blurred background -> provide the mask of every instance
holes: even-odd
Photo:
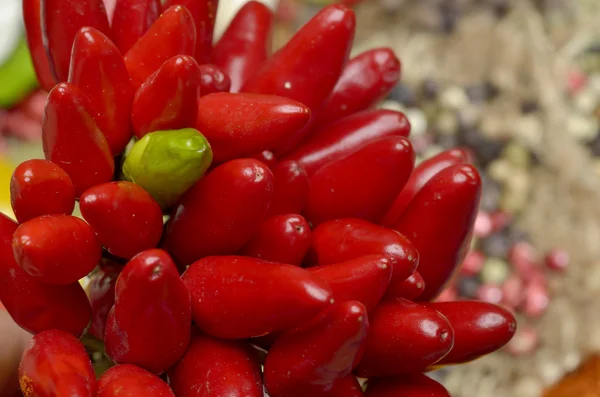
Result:
[[[433,373],[458,397],[553,397],[600,396],[600,364],[595,355],[600,349],[600,93],[600,0],[368,0],[350,2],[356,8],[358,28],[354,53],[381,46],[392,47],[402,62],[402,81],[380,106],[404,111],[412,122],[412,138],[420,161],[452,146],[469,146],[484,177],[484,191],[472,249],[460,274],[439,299],[475,298],[503,304],[519,315],[519,330],[513,341],[502,351],[469,364]],[[24,159],[41,157],[40,128],[45,94],[38,91],[24,41],[19,0],[0,0],[0,211],[10,214],[9,181],[13,168]],[[262,0],[276,11],[278,22],[273,40],[274,49],[287,40],[295,30],[329,0]],[[245,0],[221,0],[216,31],[217,37]]]

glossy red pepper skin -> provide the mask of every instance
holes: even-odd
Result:
[[[210,59],[212,49],[213,33],[219,0],[166,0],[165,7],[177,5],[185,6],[190,12],[195,23],[196,31],[195,58],[200,63],[207,63]]]
[[[121,364],[113,367],[104,372],[98,380],[98,390],[97,397],[134,397],[150,395],[154,397],[175,397],[175,395],[167,383],[157,376],[137,366],[128,364]]]
[[[178,55],[168,60],[153,74],[145,81],[135,94],[131,111],[131,123],[138,140],[148,133],[156,131],[181,129],[190,127],[194,125],[198,111],[198,100],[200,96],[200,89],[201,75],[199,66],[192,56]]]
[[[135,90],[140,86],[169,59],[177,55],[188,55],[193,56],[196,43],[196,27],[190,11],[180,5],[167,8],[163,13],[152,25],[149,29],[131,48],[125,55],[125,62]]]
[[[155,247],[160,239],[163,227],[163,215],[160,206],[144,189],[133,183],[124,181],[101,184],[89,189],[82,194],[80,201],[80,209],[84,218],[91,226],[100,241],[110,253],[116,256],[129,259],[140,252]]]
[[[129,125],[129,117],[134,91],[122,56],[116,46],[106,36],[96,29],[84,27],[76,35],[74,41],[69,76],[69,82],[78,87],[90,100],[93,108],[96,112],[96,120],[101,131],[104,135],[110,148],[112,155],[119,155],[128,143],[131,137]]]
[[[384,216],[380,224],[386,227],[392,227],[398,220],[406,210],[411,201],[427,182],[441,171],[453,165],[465,164],[469,163],[469,157],[467,152],[463,149],[458,148],[445,151],[424,161],[417,166],[404,187]]]
[[[311,244],[311,231],[307,221],[301,215],[293,214],[286,214],[267,218],[260,226],[252,238],[248,243],[239,253],[245,256],[254,257],[269,261],[300,266]]]
[[[323,125],[369,108],[386,97],[399,80],[401,72],[401,63],[390,48],[376,48],[364,52],[349,60],[324,108],[319,114],[316,124]]]
[[[330,304],[332,293],[328,285],[305,270],[296,266],[269,262],[254,258],[231,256],[217,256],[203,258],[191,265],[181,277],[192,295],[192,307],[194,323],[203,331],[212,336],[230,339],[238,339],[261,336],[274,331],[287,330],[298,325],[316,315]]]
[[[51,69],[47,52],[43,44],[41,19],[41,0],[25,0],[22,2],[23,8],[23,15],[25,26],[27,42],[31,57],[38,80],[42,89],[49,92],[56,83],[56,78]]]
[[[507,344],[515,334],[517,327],[516,319],[509,311],[497,305],[485,302],[475,301],[457,301],[453,302],[439,302],[428,305],[446,317],[454,330],[454,345],[451,351],[441,360],[435,364],[436,367],[440,365],[458,364],[468,362],[495,351]]]
[[[42,283],[36,278],[30,276],[21,269],[15,261],[12,248],[12,242],[13,234],[18,225],[13,221],[4,215],[0,213],[0,300],[15,322],[22,328],[31,333],[37,333],[51,329],[58,329],[80,337],[89,324],[91,315],[91,307],[79,282],[67,285],[55,285]]]
[[[481,191],[481,179],[476,169],[470,165],[454,165],[443,170],[431,179],[416,195],[394,228],[411,240],[420,254],[419,271],[425,282],[425,290],[418,300],[423,301],[431,300],[439,294],[456,269],[462,262],[470,246],[473,227],[478,208]]]
[[[66,83],[61,83],[54,87],[48,96],[44,112],[44,120],[42,131],[43,147],[46,159],[52,161],[63,169],[69,176],[75,189],[76,196],[80,195],[84,190],[95,185],[109,181],[113,178],[114,164],[107,141],[94,120],[95,112],[89,99],[76,86]]]
[[[410,132],[410,124],[404,113],[383,109],[369,110],[352,115],[317,129],[296,149],[283,159],[296,161],[305,168],[308,174],[312,175],[321,168],[331,162],[345,157],[361,149],[367,144],[384,137],[393,136],[408,136]]]
[[[116,45],[122,54],[126,54],[129,50],[137,41],[141,37],[145,34],[161,13],[161,5],[160,0],[116,0],[111,27],[112,36]]]
[[[323,223],[313,230],[312,245],[306,261],[307,265],[325,265],[343,262],[369,255],[383,255],[389,258],[393,269],[392,282],[408,278],[415,270],[419,262],[419,253],[408,239],[396,231],[384,228],[360,219],[340,219]]]
[[[68,175],[57,165],[47,160],[33,159],[21,163],[14,171],[10,183],[11,203],[13,211],[17,219],[21,223],[41,215],[54,214],[63,214],[70,215],[74,209],[75,201],[75,194],[73,185]]]
[[[220,165],[202,179],[188,191],[174,211],[174,215],[167,227],[165,247],[182,263],[189,264],[200,258],[211,255],[233,254],[243,247],[251,238],[266,215],[273,193],[273,175],[265,165],[254,159],[238,159]]]
[[[301,28],[286,44],[264,63],[262,67],[249,77],[241,91],[276,95],[290,98],[298,101],[310,108],[314,118],[327,99],[335,85],[347,61],[354,37],[355,17],[353,11],[341,5],[334,4],[324,8]],[[296,145],[309,130],[303,129],[295,135],[290,136],[276,148],[280,152],[288,151]],[[305,71],[314,71],[309,74]]]
[[[110,312],[106,323],[105,338],[106,354],[118,363],[127,363],[137,365],[154,373],[159,374],[174,365],[184,354],[190,341],[191,323],[190,295],[180,278],[174,263],[165,251],[155,249],[142,252],[130,260],[118,278],[115,290],[115,304]],[[142,318],[137,313],[145,313]]]
[[[329,284],[333,292],[333,297],[336,302],[358,301],[364,305],[367,310],[371,310],[382,298],[391,280],[393,269],[391,264],[391,260],[384,256],[378,255],[370,255],[343,262],[321,266],[313,267],[308,269],[311,273],[324,280]]]
[[[259,153],[256,153],[250,156],[250,157],[258,160],[265,164],[269,169],[274,170],[276,165],[277,165],[277,160],[272,152],[268,150],[266,150]]]
[[[357,375],[361,377],[384,377],[408,373],[421,372],[445,356],[452,348],[454,336],[453,331],[447,319],[435,310],[429,307],[413,303],[404,299],[382,302],[371,312],[369,317],[371,325],[367,339],[364,356],[356,371]]]
[[[306,324],[281,336],[269,350],[264,366],[264,376],[266,389],[271,397],[297,397],[315,394],[322,395],[330,390],[334,382],[349,375],[361,356],[369,327],[369,322],[365,307],[361,303],[351,301],[332,305],[317,317]]]
[[[121,271],[123,266],[117,264],[106,260],[99,266],[99,269],[90,276],[86,293],[92,309],[92,320],[88,332],[99,340],[104,340],[104,335],[106,322],[109,312],[113,306],[115,301],[115,287],[117,278]]]
[[[263,390],[260,365],[255,352],[248,343],[240,341],[229,341],[217,339],[199,333],[193,339],[186,353],[180,362],[169,371],[170,384],[178,397],[206,397],[217,396],[240,397],[263,397]]]
[[[412,146],[406,137],[387,137],[369,144],[358,151],[346,157],[328,164],[321,168],[310,177],[310,189],[305,214],[306,218],[314,225],[333,219],[348,218],[358,218],[376,222],[380,219],[408,179],[413,168],[415,156]]]
[[[72,47],[74,39],[78,31],[84,26],[94,28],[105,34],[109,34],[109,24],[103,0],[71,0],[67,1],[57,0],[41,0],[42,37],[49,55],[50,64],[59,82],[65,82],[68,78]]]
[[[269,216],[273,216],[292,213],[301,213],[307,205],[310,184],[308,176],[302,167],[297,163],[293,161],[283,161],[278,163],[273,167],[274,183],[274,194],[273,199],[268,211]]]
[[[338,380],[334,383],[332,389],[325,396],[334,397],[363,397],[363,392],[362,388],[360,384],[355,376],[352,374]]]
[[[248,1],[238,12],[232,20],[212,51],[211,62],[220,67],[231,78],[231,92],[239,92],[249,76],[263,64],[269,55],[271,29],[273,21],[273,13],[266,5],[257,1]]]
[[[407,376],[382,379],[378,379],[373,381],[369,381],[365,397],[452,397],[448,391],[438,382],[423,374],[415,373]]]
[[[416,299],[422,294],[425,289],[425,282],[419,272],[415,271],[412,275],[405,280],[397,280],[390,284],[386,292],[385,297],[387,299],[403,298],[414,301]]]
[[[214,161],[218,163],[269,149],[277,145],[281,140],[303,128],[310,118],[310,112],[308,108],[300,103],[283,97],[242,93],[235,94],[229,93],[215,93],[201,98],[198,105],[198,115],[195,126],[208,140],[212,148]]]
[[[83,345],[73,336],[60,330],[48,330],[34,336],[29,345],[25,350],[19,368],[19,383],[24,396],[36,396],[43,397],[66,396],[96,397],[96,380],[92,364]]]
[[[230,92],[231,81],[228,75],[221,70],[218,66],[210,64],[200,65],[201,77],[201,95],[203,96],[219,92]]]
[[[20,225],[15,231],[12,243],[15,259],[21,268],[27,273],[43,282],[54,284],[68,284],[76,282],[91,272],[99,262],[101,257],[101,246],[95,236],[91,227],[82,220],[74,216],[62,215],[46,215],[32,219]]]

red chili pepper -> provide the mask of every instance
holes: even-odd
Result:
[[[310,272],[326,281],[330,286],[333,292],[333,297],[336,302],[358,301],[365,306],[367,310],[371,310],[381,299],[386,291],[391,279],[393,271],[391,260],[385,256],[377,255],[371,255],[343,262],[308,268]]]
[[[17,220],[21,223],[41,215],[54,214],[63,214],[70,215],[74,209],[75,201],[75,195],[73,185],[69,177],[64,170],[52,162],[45,160],[34,159],[23,162],[15,169],[10,182],[11,204]]]
[[[273,194],[273,177],[271,171],[259,161],[251,159],[238,159],[223,164],[215,169],[202,179],[188,191],[174,211],[174,215],[167,227],[165,246],[177,259],[185,264],[190,264],[200,258],[210,255],[233,254],[243,247],[252,237],[265,216]]]
[[[92,310],[92,320],[88,332],[99,340],[104,340],[105,325],[110,310],[113,306],[115,301],[115,287],[116,281],[123,267],[106,259],[93,274],[89,278],[89,282],[87,290],[87,294]]]
[[[115,291],[115,304],[110,312],[106,323],[105,338],[106,354],[118,363],[128,363],[137,365],[154,373],[159,374],[177,363],[184,354],[190,341],[191,325],[190,295],[180,278],[174,263],[166,252],[154,249],[142,252],[134,257],[124,268],[117,281]]]
[[[405,211],[414,197],[423,187],[427,182],[441,171],[451,166],[461,164],[469,163],[466,151],[462,149],[450,149],[439,154],[424,161],[416,167],[405,186],[390,207],[380,223],[384,226],[391,227],[395,224]]]
[[[228,75],[222,71],[219,67],[211,64],[200,65],[201,81],[201,95],[203,96],[219,92],[230,92],[231,81]]]
[[[203,331],[212,336],[228,339],[240,339],[261,336],[274,331],[288,330],[310,319],[331,304],[332,292],[326,283],[304,269],[291,265],[268,262],[254,258],[231,256],[215,256],[202,259],[191,265],[181,277],[192,295],[192,307],[194,323]]]
[[[91,226],[102,245],[113,255],[128,259],[140,252],[155,247],[160,239],[163,227],[163,216],[160,206],[144,189],[130,182],[120,181],[122,182],[111,182],[99,185],[85,191],[80,198],[80,209],[84,218]]]
[[[165,8],[170,6],[179,5],[185,6],[189,11],[195,23],[196,31],[195,58],[200,63],[207,63],[210,59],[212,49],[213,33],[219,0],[166,0],[165,4]]]
[[[263,397],[263,390],[260,367],[256,353],[249,344],[241,341],[229,341],[217,339],[198,333],[193,339],[186,353],[180,362],[168,372],[171,386],[178,397],[194,397],[203,395],[226,396]]]
[[[453,345],[454,333],[447,319],[434,309],[426,306],[416,304],[404,299],[397,300],[380,303],[369,315],[371,326],[367,339],[364,356],[356,371],[357,375],[361,377],[384,377],[407,373],[421,372],[442,358],[449,352]]]
[[[366,392],[365,397],[452,397],[446,389],[441,384],[427,376],[422,374],[415,373],[407,376],[398,377],[383,379],[377,379],[372,382],[370,381]]]
[[[83,345],[73,336],[60,330],[48,330],[34,336],[29,345],[24,352],[19,369],[19,383],[24,395],[44,397],[67,396],[96,397],[96,380],[92,364]]]
[[[54,74],[51,68],[47,53],[43,43],[42,33],[40,0],[23,0],[23,14],[25,26],[27,41],[33,65],[36,72],[37,78],[41,88],[47,91],[51,90],[57,82]]]
[[[36,278],[30,276],[21,269],[15,261],[12,248],[12,242],[13,234],[17,227],[16,223],[4,215],[0,213],[0,299],[8,312],[18,325],[29,332],[36,333],[51,329],[58,329],[80,337],[89,324],[91,315],[91,308],[84,291],[78,282],[67,285],[55,285],[42,283]]]
[[[59,82],[65,82],[68,78],[72,47],[75,36],[82,27],[92,27],[108,35],[110,30],[103,0],[41,0],[41,21],[43,42],[49,55],[50,64]]]
[[[281,215],[291,213],[301,213],[304,209],[308,200],[309,188],[309,179],[304,170],[299,164],[293,161],[284,161],[279,163],[273,168],[274,182],[274,194],[273,199],[268,211],[269,216]]]
[[[213,161],[218,163],[271,148],[283,139],[304,127],[310,118],[310,110],[300,103],[286,98],[268,95],[246,94],[216,93],[201,98],[198,105],[199,110],[195,128],[201,132],[208,140],[213,151]]]
[[[140,139],[149,132],[187,128],[194,125],[198,111],[198,100],[200,96],[201,74],[200,68],[196,61],[191,56],[177,55],[168,60],[153,74],[145,81],[135,94],[131,111],[131,121],[136,137]]]
[[[298,397],[312,395],[324,395],[336,380],[347,377],[360,359],[363,352],[369,326],[369,322],[365,307],[361,303],[352,301],[333,305],[317,317],[298,329],[283,335],[269,350],[264,366],[264,376],[266,389],[271,397]]]
[[[310,190],[305,214],[307,219],[314,224],[318,224],[328,220],[343,218],[361,218],[376,223],[383,215],[396,196],[402,189],[412,172],[415,156],[413,149],[409,141],[403,137],[388,137],[371,143],[360,150],[346,157],[328,164],[321,168],[310,177]]]
[[[245,256],[254,257],[270,261],[300,266],[311,243],[311,233],[310,228],[307,222],[302,216],[293,214],[275,216],[267,219],[262,223],[252,238],[240,253]]]
[[[270,45],[270,38],[273,19],[273,13],[267,6],[257,1],[249,1],[237,13],[213,49],[211,61],[222,69],[231,79],[231,92],[239,92],[249,76],[261,66],[268,57]]]
[[[329,96],[337,81],[347,61],[354,37],[355,17],[353,11],[341,5],[330,5],[322,10],[302,27],[290,40],[287,44],[266,61],[261,68],[251,75],[243,86],[242,91],[283,96],[299,101],[311,109],[314,118],[316,112],[320,109]],[[292,135],[278,146],[278,152],[289,151],[309,130],[304,128],[296,134]]]
[[[425,283],[422,277],[417,270],[410,277],[405,280],[396,280],[395,282],[391,283],[386,292],[385,297],[387,299],[403,298],[414,301],[416,299],[422,294],[425,289]]]
[[[451,351],[442,359],[435,364],[436,367],[442,365],[465,363],[497,350],[507,344],[515,334],[517,327],[516,319],[509,311],[499,306],[490,303],[475,301],[457,301],[453,302],[438,302],[428,305],[443,315],[448,320],[454,331],[454,344]]]
[[[376,48],[362,53],[349,60],[324,108],[319,114],[316,125],[324,125],[368,108],[385,98],[400,79],[401,69],[400,61],[396,57],[390,48]]]
[[[160,0],[116,0],[111,27],[112,36],[116,45],[122,54],[126,54],[137,41],[141,37],[145,34],[161,13],[161,4]]]
[[[193,56],[196,43],[196,27],[190,11],[180,5],[167,8],[150,28],[131,48],[125,55],[125,62],[135,89],[139,87],[169,59],[177,55],[188,55]]]
[[[89,100],[77,87],[67,83],[60,83],[50,93],[46,102],[42,135],[44,151],[46,158],[61,167],[70,177],[75,189],[76,196],[80,195],[83,191],[97,184],[107,182],[112,179],[114,171],[114,161],[111,155],[108,143],[94,120],[95,113]]]
[[[32,219],[20,225],[14,233],[12,245],[16,262],[27,273],[43,282],[54,284],[70,284],[76,282],[92,271],[100,261],[101,255],[101,247],[90,226],[82,220],[77,217],[62,215],[46,215]]]
[[[361,112],[342,119],[338,121],[316,129],[304,142],[284,159],[296,161],[305,168],[310,176],[327,164],[347,156],[361,149],[366,145],[378,139],[390,136],[408,136],[410,131],[409,121],[403,113],[390,110],[381,109]]]
[[[123,58],[116,47],[104,34],[93,28],[84,27],[76,35],[74,40],[69,77],[69,82],[78,87],[90,99],[92,106],[96,112],[96,120],[101,131],[106,138],[112,154],[116,155],[120,154],[128,143],[132,135],[129,126],[129,118],[134,91]]]
[[[137,366],[128,364],[121,364],[113,367],[104,372],[98,381],[98,390],[97,397],[135,397],[147,395],[148,392],[154,397],[175,397],[175,395],[167,383],[157,376]]]
[[[419,298],[420,301],[430,300],[438,295],[457,268],[462,262],[470,246],[473,227],[481,193],[481,179],[476,169],[470,165],[454,165],[441,171],[426,183],[424,187],[419,191],[394,227],[412,242],[420,254],[419,272],[425,281],[425,290]]]
[[[408,278],[415,270],[419,261],[419,253],[408,239],[396,231],[378,226],[363,220],[355,219],[340,219],[323,223],[313,230],[313,242],[307,259],[308,265],[325,265],[343,262],[369,255],[385,255],[390,259],[393,270],[392,282]]]

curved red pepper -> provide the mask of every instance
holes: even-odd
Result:
[[[192,56],[178,55],[168,60],[153,74],[145,81],[135,94],[131,111],[131,121],[135,134],[138,139],[151,132],[157,131],[188,128],[194,125],[198,111],[198,100],[200,96],[201,73],[199,66]]]
[[[113,43],[103,34],[94,28],[84,27],[77,34],[74,39],[69,76],[69,82],[78,87],[90,99],[92,106],[96,112],[96,120],[101,131],[104,135],[113,155],[119,155],[131,139],[131,133],[129,123],[129,117],[134,91],[123,58]]]
[[[92,320],[88,332],[95,337],[100,340],[104,339],[105,326],[108,315],[115,302],[115,287],[116,281],[123,267],[107,260],[105,260],[93,274],[89,278],[89,283],[86,291],[92,310]]]
[[[149,29],[131,48],[125,55],[125,62],[135,89],[139,87],[169,59],[178,55],[189,55],[193,57],[196,43],[196,27],[192,16],[186,7],[174,6],[166,9],[163,13],[152,25]]]
[[[261,377],[261,370],[256,353],[249,344],[241,341],[227,341],[214,338],[198,333],[192,340],[186,353],[179,363],[169,371],[169,378],[171,386],[178,397],[218,396],[263,397],[263,389]]]
[[[43,43],[42,33],[40,0],[23,0],[23,14],[26,32],[28,46],[38,81],[43,90],[50,91],[57,82],[50,65],[49,58]]]
[[[299,164],[293,161],[283,161],[275,165],[273,169],[274,180],[274,196],[268,211],[268,215],[272,216],[293,213],[301,213],[304,209],[308,200],[309,188],[309,179],[304,170]]]
[[[18,225],[3,214],[0,214],[0,300],[15,322],[21,327],[31,333],[37,333],[51,329],[58,329],[80,337],[89,324],[91,316],[91,309],[85,293],[79,282],[67,285],[55,285],[43,283],[23,271],[14,259],[12,244],[13,234]]]
[[[384,379],[379,379],[369,382],[365,397],[452,397],[448,391],[438,382],[423,374],[414,373],[410,375],[399,377],[395,377]]]
[[[346,157],[328,164],[321,168],[310,177],[310,189],[305,214],[306,218],[315,225],[331,219],[348,218],[358,218],[376,222],[380,219],[408,179],[413,168],[415,156],[412,146],[406,137],[388,137],[371,143],[358,151]]]
[[[425,184],[415,197],[394,227],[412,242],[420,254],[419,272],[425,281],[425,290],[418,300],[423,301],[431,300],[439,294],[456,269],[462,262],[469,248],[481,193],[481,179],[476,169],[470,165],[455,165],[442,170]]]
[[[400,79],[401,69],[400,61],[396,57],[393,51],[388,48],[377,48],[364,52],[349,60],[323,110],[319,114],[315,124],[323,125],[368,108],[385,98]]]
[[[208,95],[212,93],[221,92],[229,92],[230,90],[231,82],[230,77],[215,65],[209,64],[200,65],[201,81],[200,85],[201,89],[200,91],[202,96]]]
[[[341,5],[336,4],[324,8],[301,28],[286,44],[264,63],[262,67],[249,77],[242,89],[243,92],[249,92],[282,96],[297,100],[311,109],[314,117],[327,99],[335,85],[347,61],[354,37],[355,16],[353,11]],[[306,128],[291,136],[279,145],[277,149],[281,152],[289,151],[308,132]]]
[[[128,364],[121,364],[113,367],[104,372],[98,380],[98,392],[96,397],[135,397],[147,395],[149,392],[154,397],[175,397],[175,395],[167,383],[155,375],[137,366]]]
[[[77,87],[67,83],[60,83],[49,93],[44,112],[44,120],[42,132],[43,146],[46,158],[61,167],[70,177],[74,187],[76,196],[78,196],[89,187],[112,180],[114,171],[114,162],[107,141],[94,120],[95,113],[89,100]]]
[[[469,163],[469,153],[464,149],[457,148],[445,151],[420,163],[414,170],[402,191],[399,194],[384,216],[380,224],[387,227],[391,227],[395,224],[406,209],[414,197],[423,186],[434,176],[444,169],[454,165]]]
[[[268,166],[268,168],[274,171],[275,167],[277,164],[277,160],[272,152],[268,150],[266,150],[259,153],[256,153],[248,157],[256,159]],[[293,211],[285,211],[288,212],[295,212]]]
[[[240,252],[242,255],[259,258],[264,260],[300,266],[311,243],[311,233],[310,228],[307,222],[302,216],[293,214],[275,216],[267,219],[261,224],[250,241]]]
[[[408,136],[410,132],[410,123],[403,113],[390,110],[379,109],[361,112],[317,129],[296,149],[283,159],[296,161],[304,167],[309,175],[311,175],[328,163],[345,157],[359,150],[369,143],[388,136]]]
[[[371,255],[339,263],[308,268],[310,272],[328,282],[333,292],[333,296],[336,302],[358,301],[365,305],[367,310],[371,310],[381,299],[390,283],[393,271],[391,260],[385,256],[379,255]]]
[[[167,253],[161,250],[154,249],[142,252],[130,260],[119,276],[115,289],[115,304],[107,317],[104,341],[107,355],[118,363],[128,363],[137,365],[154,373],[159,374],[177,363],[184,354],[189,344],[191,333],[191,309],[190,295],[181,279],[173,262]],[[138,315],[144,313],[143,317]]]
[[[296,397],[314,395],[325,395],[335,381],[347,377],[361,357],[369,327],[369,322],[365,307],[361,303],[352,301],[336,304],[328,308],[316,318],[299,328],[280,337],[269,350],[264,366],[265,386],[271,397]]]
[[[311,116],[308,108],[300,103],[286,98],[270,95],[262,95],[242,93],[215,93],[201,98],[198,104],[198,115],[195,127],[209,140],[213,153],[213,162],[218,163],[271,148],[287,137],[294,134],[305,126]]]
[[[271,332],[291,329],[312,318],[332,303],[332,291],[325,282],[301,268],[291,265],[268,262],[254,258],[235,256],[212,256],[201,259],[188,267],[182,277],[192,296],[192,307],[194,323],[203,331],[212,336],[228,339],[240,339],[261,336]]]
[[[239,92],[249,76],[259,68],[267,58],[269,53],[271,29],[273,18],[273,12],[265,5],[257,1],[249,1],[237,13],[213,49],[211,62],[220,67],[231,78],[231,92]]]
[[[141,37],[145,34],[161,13],[161,5],[160,0],[116,0],[113,17],[111,25],[112,36],[115,44],[119,49],[122,54],[126,54],[129,50],[137,41]]]
[[[422,294],[425,289],[425,283],[422,277],[417,270],[412,275],[405,280],[397,280],[390,284],[386,292],[385,297],[387,299],[403,298],[414,301],[416,299]]]
[[[167,0],[165,3],[165,8],[170,6],[179,5],[185,6],[189,11],[195,23],[196,28],[195,53],[195,59],[200,63],[207,63],[210,59],[212,49],[213,33],[219,0]]]
[[[73,41],[78,31],[83,27],[89,27],[94,28],[105,34],[110,34],[109,24],[103,0],[41,0],[41,18],[43,39],[49,56],[50,64],[59,82],[65,82],[68,78]]]
[[[250,239],[266,215],[273,193],[273,177],[271,171],[256,159],[238,159],[223,164],[213,170],[188,191],[174,211],[174,215],[167,227],[165,246],[177,259],[185,264],[189,264],[202,257],[212,255],[233,254],[243,247]]]

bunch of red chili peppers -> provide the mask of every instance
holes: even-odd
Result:
[[[466,150],[451,150],[415,168],[408,121],[402,113],[370,108],[390,91],[400,78],[400,63],[389,49],[373,49],[348,60],[355,27],[354,12],[340,5],[328,6],[305,24],[285,46],[269,56],[270,10],[256,1],[243,7],[214,48],[211,40],[217,0],[170,0],[163,8],[158,0],[119,0],[110,26],[101,0],[24,0],[27,34],[39,79],[48,92],[43,124],[44,160],[27,160],[16,169],[11,182],[12,206],[18,222],[0,217],[0,299],[17,324],[35,335],[22,360],[18,377],[24,396],[253,396],[263,396],[263,386],[271,397],[330,396],[357,397],[449,396],[444,387],[423,374],[441,366],[464,363],[501,348],[517,329],[514,317],[501,307],[481,302],[432,302],[461,263],[469,247],[481,189],[481,180]],[[96,379],[90,358],[79,338],[102,340],[103,352],[117,364]],[[89,274],[90,281],[86,292],[78,281]],[[83,219],[72,216],[77,199]]]

